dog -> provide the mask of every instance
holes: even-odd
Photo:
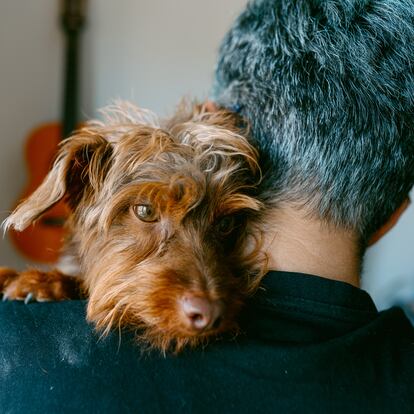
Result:
[[[246,125],[240,117],[224,108],[209,113],[203,105],[182,105],[171,119],[161,120],[153,113],[127,102],[119,102],[103,109],[103,121],[91,121],[64,142],[49,173],[39,188],[16,208],[3,224],[5,228],[24,229],[60,200],[65,199],[72,211],[66,225],[69,234],[65,250],[66,256],[75,258],[79,265],[77,278],[58,270],[17,272],[3,267],[0,272],[0,287],[5,299],[61,300],[77,297],[81,291],[88,298],[87,317],[105,335],[114,327],[134,329],[138,338],[151,348],[180,352],[185,346],[193,347],[206,342],[209,338],[228,332],[237,332],[237,316],[245,299],[256,290],[264,273],[265,259],[261,253],[258,226],[263,205],[255,193],[260,176],[257,152],[246,138]]]

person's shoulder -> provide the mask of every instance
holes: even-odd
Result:
[[[367,335],[370,353],[381,355],[382,359],[391,363],[391,364],[399,374],[399,381],[404,382],[407,378],[414,379],[414,327],[403,310],[399,307],[393,307],[389,309],[379,312],[378,316],[375,321],[367,327],[368,334]]]
[[[387,332],[394,333],[394,334],[401,333],[396,338],[403,339],[414,340],[414,327],[413,325],[402,308],[395,306],[386,310],[380,311],[378,315],[377,323]]]

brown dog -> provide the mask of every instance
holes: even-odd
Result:
[[[163,350],[171,349],[178,351],[186,345],[194,346],[212,336],[236,328],[236,316],[245,298],[256,290],[263,273],[263,258],[259,252],[260,243],[255,228],[262,206],[254,194],[260,176],[255,149],[244,139],[241,119],[224,109],[210,114],[202,106],[182,107],[172,119],[162,122],[153,114],[124,102],[104,110],[105,121],[90,123],[64,142],[52,169],[41,186],[11,214],[4,224],[6,228],[24,229],[61,198],[66,198],[72,211],[68,224],[70,235],[66,248],[79,262],[79,272],[84,292],[88,297],[87,318],[106,334],[113,327],[133,327],[150,346]],[[44,273],[34,270],[18,273],[3,268],[0,272],[0,286],[5,299],[56,300],[73,297],[77,293],[76,279],[55,270]]]

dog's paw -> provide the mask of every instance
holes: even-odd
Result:
[[[75,277],[63,274],[56,270],[45,272],[33,269],[19,272],[6,268],[0,268],[0,291],[3,296],[3,301],[10,300],[23,300],[27,303],[33,300],[41,302],[46,301],[56,301],[68,299],[78,299],[81,295],[81,287],[79,279]]]

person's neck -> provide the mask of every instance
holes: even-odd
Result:
[[[291,208],[285,208],[272,211],[267,222],[265,233],[266,249],[268,256],[268,270],[295,272],[315,275],[326,278],[346,282],[357,287],[360,285],[360,264],[357,239],[352,232],[331,226],[317,219],[311,218],[302,211]]]

